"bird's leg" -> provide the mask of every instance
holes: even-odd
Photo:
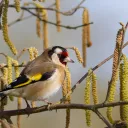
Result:
[[[25,98],[26,105],[27,103],[27,108],[31,108],[27,100]]]
[[[28,113],[27,109],[31,108],[27,100],[25,99],[24,99],[27,105],[26,109],[24,110],[27,112],[28,118],[30,114]]]
[[[48,101],[47,99],[43,99],[42,101],[46,103],[47,103],[48,107],[47,108],[50,112],[50,107],[53,103]]]

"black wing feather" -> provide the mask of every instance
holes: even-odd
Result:
[[[29,85],[29,84],[37,82],[38,81],[33,80],[28,84],[21,86],[17,87],[15,86],[25,83],[30,79],[25,75],[20,75],[20,76],[7,86],[3,91],[10,90],[10,89],[14,89],[16,87],[16,88],[20,88],[24,86]],[[54,74],[55,70],[52,70],[54,71],[44,73],[41,78],[42,79],[37,80],[39,81],[43,81],[47,80]]]

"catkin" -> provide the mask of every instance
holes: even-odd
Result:
[[[7,59],[8,71],[8,83],[9,85],[12,81],[12,58],[8,56],[6,57]],[[13,101],[14,100],[13,96],[9,96],[10,100]]]
[[[68,94],[71,90],[71,76],[68,68],[67,66],[65,70],[66,76],[63,87],[62,88],[63,96],[67,96],[65,95]],[[69,128],[70,120],[70,109],[66,109],[66,124],[65,128]],[[66,99],[65,103],[70,103],[71,99],[71,98],[70,94]]]
[[[1,85],[0,83],[1,86],[1,90],[3,90],[8,83],[7,81],[8,75],[8,69],[5,67],[3,67],[1,70],[1,71],[3,75],[1,78]],[[3,99],[1,103],[1,109],[4,109],[4,105],[7,105],[7,97]],[[0,64],[4,66],[5,64]]]
[[[5,0],[5,2],[3,6],[2,13],[2,26],[3,36],[5,41],[10,48],[13,54],[16,55],[17,53],[17,51],[14,45],[11,41],[8,34],[8,30],[7,17],[8,8],[9,0]]]
[[[35,59],[38,55],[38,51],[34,46],[33,48],[33,56]]]
[[[87,25],[87,47],[91,47],[92,45],[90,34],[90,25]],[[86,18],[87,23],[91,22],[89,20],[89,14],[87,9],[87,17],[86,15],[87,20]]]
[[[121,45],[123,36],[123,28],[119,29],[119,30],[117,34],[116,42],[116,46],[114,52],[113,62],[112,75],[111,82],[110,80],[111,85],[109,85],[108,96],[107,100],[109,103],[114,101],[116,89],[116,85],[118,80],[118,76],[119,72],[118,73],[119,69],[118,71],[119,67],[117,66],[119,66],[120,56]],[[112,118],[112,107],[108,107],[107,110],[107,116],[110,122],[113,124],[114,122]]]
[[[29,58],[31,62],[34,58],[33,53],[33,48],[31,47],[28,49],[29,53]]]
[[[120,64],[120,76],[119,74],[120,78],[120,101],[128,101],[128,86],[127,88],[128,84],[128,60],[124,54],[123,56],[123,62],[124,63]],[[120,108],[120,112],[121,120],[126,121],[124,122],[128,123],[128,105],[121,105]]]
[[[16,79],[18,76],[19,78],[20,71],[19,70],[19,66],[18,68],[19,64],[17,60],[13,60],[13,62],[12,62],[14,66],[15,74]]]
[[[34,60],[38,55],[38,51],[35,47],[31,47],[27,50],[29,51],[29,55],[30,61]],[[36,105],[34,101],[32,102],[31,103],[31,104],[33,108],[37,106]]]
[[[37,16],[36,21],[36,32],[38,37],[41,38],[42,38],[41,31],[41,27],[39,18]],[[37,8],[36,13],[39,17],[40,13],[38,9]]]
[[[46,10],[42,10],[42,19],[45,20],[45,21],[43,21],[43,35],[44,39],[43,40],[43,44],[44,46],[43,45],[44,51],[47,47],[48,49],[48,26],[47,22],[44,22],[47,21],[48,20],[47,11]]]
[[[83,60],[83,66],[86,67],[86,58],[87,54],[86,56],[87,52],[86,54],[87,42],[87,26],[83,26],[82,31],[82,46]],[[88,11],[87,9],[84,9],[82,16],[83,14],[83,24],[86,24],[87,23],[87,19]]]
[[[56,18],[57,30],[59,33],[61,31],[61,27],[59,26],[61,22],[60,17],[60,13],[57,11],[60,11],[60,0],[56,0],[56,10],[57,8],[56,14]]]
[[[97,87],[97,80],[96,73],[95,75],[93,71],[92,76],[92,90],[93,100],[94,104],[98,104],[98,100]]]
[[[84,100],[85,104],[90,104],[90,89],[92,77],[92,70],[89,70],[88,73],[88,75],[86,79],[86,85],[84,95]],[[87,126],[91,126],[91,111],[89,110],[85,110],[86,120],[86,122]]]
[[[14,0],[15,4],[16,11],[19,12],[20,12],[20,0]]]
[[[8,83],[9,85],[12,81],[12,58],[8,56],[7,55],[7,59],[8,71]]]
[[[47,21],[48,19],[47,10],[43,9],[43,6],[41,4],[34,2],[32,3],[38,8],[42,8],[41,12],[40,10],[42,19],[43,21],[44,19],[43,24],[43,47],[44,49],[48,48],[48,26]]]
[[[1,67],[1,71],[3,75],[3,84],[6,85],[8,84],[8,80],[7,82],[8,78],[8,68],[5,67],[4,68],[5,64],[0,64],[4,67],[2,68]]]
[[[78,49],[79,48],[73,47],[73,49],[75,52],[77,58],[79,62],[79,63],[83,63],[83,60]]]
[[[16,78],[19,77],[20,73],[18,65],[19,65],[18,61],[17,60],[13,60],[13,63],[15,72],[15,76]],[[22,108],[22,98],[20,97],[18,98],[17,99],[17,108],[20,109]],[[18,115],[17,118],[17,127],[20,128],[21,124],[21,115]]]

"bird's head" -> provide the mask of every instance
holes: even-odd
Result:
[[[66,65],[68,62],[74,63],[74,61],[72,59],[70,59],[67,49],[66,49],[60,46],[54,46],[48,51],[49,56],[52,60],[55,61],[55,59],[57,59],[58,58],[60,62],[64,65]],[[58,57],[56,58],[56,57]]]

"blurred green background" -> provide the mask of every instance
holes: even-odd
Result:
[[[125,24],[128,20],[128,8],[127,10],[128,1],[126,0],[120,1],[122,0],[105,0],[107,1],[99,0],[88,0],[83,4],[89,11],[90,17],[90,21],[95,22],[91,27],[91,39],[93,44],[92,47],[87,49],[87,67],[83,68],[77,61],[76,57],[73,51],[69,51],[71,57],[76,63],[72,64],[68,64],[70,69],[72,77],[72,86],[86,73],[89,68],[93,67],[111,54],[112,54],[115,46],[116,35],[118,30],[120,27],[119,22],[123,22]],[[19,52],[24,48],[28,48],[29,47],[34,46],[38,49],[40,54],[43,50],[43,45],[42,40],[37,37],[36,32],[36,24],[35,26],[36,21],[35,17],[30,18],[30,19],[17,23],[9,28],[9,35],[11,39],[14,43]],[[22,116],[21,128],[49,128],[53,127],[54,128],[65,128],[65,110],[58,110],[56,114],[56,111],[44,112],[37,114],[30,115],[28,119],[26,114],[26,116]],[[73,46],[77,47],[81,50],[82,29],[80,28],[76,30],[70,30],[63,28],[59,34],[56,30],[56,27],[52,25],[48,25],[49,37],[49,42],[50,46],[57,45],[66,46]],[[98,69],[95,73],[97,74],[98,80],[98,90],[99,102],[104,101],[107,89],[107,84],[111,77],[112,60],[111,60]],[[85,114],[83,110],[71,110],[71,119],[70,128],[79,128],[77,127],[83,128],[87,127],[85,121]],[[78,10],[74,15],[70,16],[61,16],[62,24],[74,26],[82,24],[82,10]],[[84,103],[84,93],[85,81],[83,81],[80,86],[76,89],[72,95],[72,103]],[[65,11],[69,10],[78,4],[81,0],[61,0],[61,11]],[[0,52],[3,52],[8,55],[13,56],[3,39],[2,33],[0,30]],[[105,124],[94,114],[92,114],[92,124],[91,128],[104,128]],[[13,9],[9,9],[8,17],[9,23],[13,21],[20,16],[20,12],[19,14]],[[14,102],[11,102],[6,106],[6,110],[17,109],[16,98]],[[62,97],[61,90],[53,97],[49,99],[52,102],[56,102]],[[55,22],[55,12],[48,11],[48,17],[49,21]],[[115,120],[119,119],[119,111],[117,107],[113,110],[113,116]],[[27,52],[21,58],[21,62],[30,60]],[[43,6],[47,6],[54,2],[54,0],[46,0],[46,4],[45,2]],[[117,89],[116,100],[119,96],[119,88],[117,85]],[[43,105],[45,103],[40,102],[36,102],[37,106]],[[1,63],[6,61],[1,55],[0,62]],[[101,109],[102,113],[106,116],[106,109]],[[126,33],[125,41],[127,41],[128,34]],[[16,125],[16,117],[13,117],[14,122]],[[127,47],[123,52],[127,54]],[[23,109],[26,105],[23,100]],[[28,0],[22,0],[22,3],[26,2]],[[31,15],[25,12],[25,16]]]

